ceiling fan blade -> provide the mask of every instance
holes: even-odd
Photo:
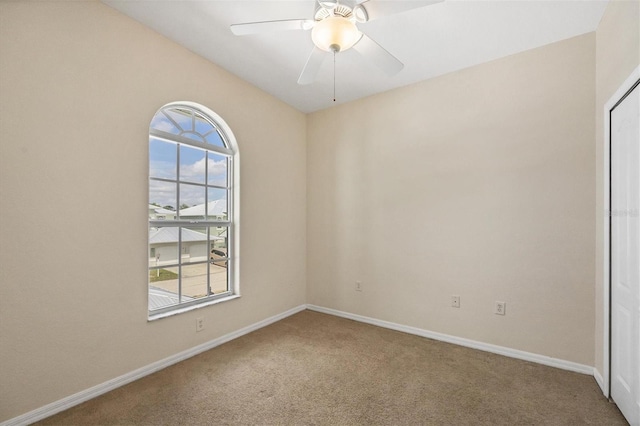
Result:
[[[316,47],[314,48],[309,56],[305,65],[300,75],[298,80],[298,84],[303,85],[309,84],[314,81],[326,55],[324,51]]]
[[[444,1],[445,0],[398,0],[394,1],[382,0],[357,0],[357,4],[365,7],[368,17],[368,22],[378,18],[395,14],[410,10],[415,9]]]
[[[290,20],[280,20],[233,24],[229,27],[234,35],[244,35],[257,34],[269,32],[292,30],[309,30],[313,25],[314,20],[304,19],[294,19]]]
[[[354,50],[372,62],[379,67],[386,73],[391,76],[397,73],[403,69],[404,64],[385,49],[365,34],[362,34],[362,37],[358,43],[352,47]]]

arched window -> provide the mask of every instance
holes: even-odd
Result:
[[[238,160],[237,145],[231,131],[223,120],[213,112],[197,104],[182,102],[165,105],[157,112],[151,121],[149,133],[149,286],[148,308],[150,318],[161,317],[201,304],[217,302],[237,295],[236,274],[237,263],[234,258],[236,237],[234,199],[238,196],[234,178],[237,174]]]

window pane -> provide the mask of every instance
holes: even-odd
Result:
[[[205,183],[205,162],[206,155],[205,151],[181,145],[180,148],[180,180],[182,181],[198,183]]]
[[[170,179],[176,179],[176,145],[174,144],[158,140],[154,138],[150,138],[149,153],[150,165],[149,167],[150,177]]]
[[[182,132],[189,131],[193,131],[192,120],[191,112],[185,109],[175,108],[167,109],[163,111],[166,116],[171,119],[173,123],[177,124]]]
[[[149,273],[149,309],[152,310],[174,305],[179,303],[178,296],[178,269],[176,266],[170,267],[161,267],[162,265],[177,264],[178,258],[178,245],[177,241],[178,227],[163,227],[161,228],[151,228],[149,234],[149,241],[150,253],[149,264],[150,268]]]
[[[153,310],[175,305],[179,303],[178,290],[178,281],[177,268],[171,268],[170,269],[149,270],[149,289],[148,306],[149,310]]]
[[[210,264],[210,285],[212,294],[218,294],[223,293],[229,291],[228,284],[228,270],[226,266],[222,266],[217,264]]]
[[[181,268],[182,274],[182,278],[181,282],[182,286],[182,295],[184,296],[182,302],[208,296],[207,283],[207,263],[192,265],[186,265]]]
[[[215,127],[206,119],[201,115],[195,112],[195,131],[201,135],[205,135],[211,132],[216,132]]]
[[[155,129],[174,134],[178,134],[182,131],[174,125],[164,114],[158,114],[154,116],[149,128]]]
[[[227,187],[228,158],[224,156],[209,152],[208,155],[208,176],[207,183],[210,185],[214,185],[218,186]]]
[[[206,134],[206,142],[212,145],[222,147],[226,147],[220,135],[217,131],[215,131],[208,134]]]
[[[228,257],[228,243],[227,245],[228,237],[228,227],[210,227],[210,249],[211,254],[210,258],[212,262],[221,266],[226,266],[226,261],[223,259]]]
[[[150,251],[149,267],[153,267],[179,263],[178,262],[178,227],[161,227],[157,228],[150,228],[149,233],[149,245]]]
[[[205,212],[205,187],[185,184],[180,184],[180,210],[179,214],[181,219],[191,219],[195,220],[204,218]]]
[[[227,238],[227,227],[210,227],[210,245],[211,249],[210,254],[210,283],[211,289],[214,294],[222,293],[228,291],[228,259],[227,255],[228,251]]]
[[[152,207],[157,207],[161,210],[154,209],[153,213],[156,217],[155,219],[161,220],[164,219],[170,220],[175,219],[177,202],[176,183],[150,180],[149,185],[149,198],[150,218],[151,220]]]
[[[208,188],[208,196],[209,202],[207,207],[208,209],[207,214],[208,220],[227,220],[228,214],[227,199],[226,201],[227,194],[227,190],[225,190],[214,188]]]
[[[206,231],[206,227],[183,227],[181,230],[181,261],[183,264],[195,262],[206,262],[208,259],[208,239]]]

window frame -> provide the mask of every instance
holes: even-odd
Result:
[[[176,263],[152,266],[148,262],[147,287],[148,300],[147,304],[148,320],[154,320],[240,297],[239,282],[238,244],[239,240],[239,155],[237,143],[234,134],[224,120],[218,115],[202,105],[191,102],[173,102],[163,106],[153,115],[149,128],[149,150],[153,140],[176,144],[175,178],[151,177],[152,158],[150,153],[147,182],[149,196],[151,196],[151,181],[176,184],[176,216],[172,219],[161,219],[148,217],[148,231],[147,256],[151,251],[150,237],[153,228],[174,227],[178,229],[177,253]],[[204,150],[207,153],[204,158],[209,158],[209,153],[219,156],[223,156],[227,159],[226,182],[225,186],[209,182],[209,160],[205,161],[204,183],[197,183],[191,180],[183,180],[180,173],[180,152],[182,146]],[[218,134],[224,147],[205,142],[200,142],[189,137],[151,127],[154,121],[160,115],[168,118],[178,130],[183,128],[164,111],[177,108],[190,111],[193,121],[191,134],[197,134],[204,139],[203,135],[196,130],[195,121],[197,115],[205,119]],[[177,289],[178,303],[151,310],[149,305],[151,290],[150,272],[169,267],[178,267]],[[211,258],[210,254],[214,240],[211,236],[211,229],[218,227],[226,228],[226,258],[215,260],[226,262],[226,292],[213,294],[211,286]],[[207,264],[207,295],[182,302],[182,267],[200,264]],[[182,263],[182,229],[206,228],[207,247],[205,260],[201,261]],[[203,219],[183,219],[179,215],[181,201],[180,188],[185,184],[202,187],[204,191],[205,203],[205,214]],[[226,220],[217,217],[210,219],[209,204],[212,200],[208,199],[210,189],[226,191]]]

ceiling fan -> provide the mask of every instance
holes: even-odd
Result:
[[[289,30],[311,30],[311,36],[314,46],[298,79],[298,84],[305,85],[313,82],[328,52],[335,54],[352,48],[359,53],[369,59],[389,75],[393,75],[402,70],[404,64],[380,45],[358,29],[357,25],[385,16],[443,1],[444,0],[341,0],[317,0],[318,4],[312,19],[291,19],[233,24],[230,27],[233,34],[238,35],[258,34],[267,32]]]

